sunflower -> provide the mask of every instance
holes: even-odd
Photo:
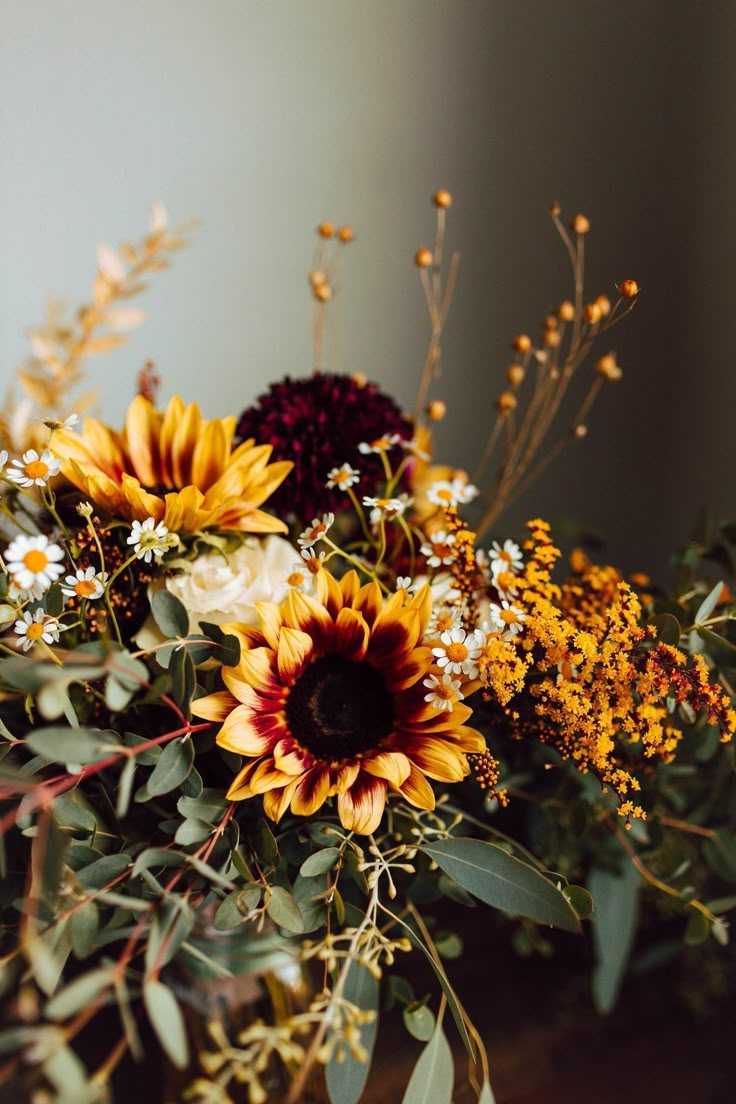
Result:
[[[124,431],[120,434],[89,417],[80,436],[62,428],[54,432],[53,450],[62,460],[62,474],[103,513],[130,521],[150,518],[163,523],[171,532],[191,533],[207,528],[255,533],[285,532],[285,524],[258,508],[280,484],[293,466],[287,461],[268,464],[272,449],[269,445],[256,446],[251,438],[233,450],[234,417],[204,421],[196,404],[185,405],[178,396],[173,397],[164,412],[156,411],[151,401],[139,394],[128,408]]]
[[[470,772],[467,754],[485,751],[484,737],[464,724],[473,712],[459,699],[476,685],[464,680],[438,679],[431,648],[422,643],[432,610],[428,585],[412,598],[402,589],[384,601],[375,581],[361,587],[354,571],[338,582],[325,570],[318,577],[318,599],[292,590],[283,604],[259,603],[260,627],[227,626],[242,641],[239,665],[223,670],[225,689],[193,702],[195,715],[222,724],[216,742],[247,760],[229,788],[228,799],[236,802],[262,793],[266,814],[277,822],[290,807],[292,813],[307,816],[317,811],[330,796],[336,796],[339,819],[346,829],[365,834],[376,830],[390,789],[418,808],[433,809],[435,801],[429,781],[458,782]]]

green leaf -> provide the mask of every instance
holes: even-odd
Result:
[[[736,836],[731,832],[725,829],[719,829],[712,838],[707,839],[703,846],[703,854],[709,866],[723,879],[730,882],[736,882]]]
[[[160,758],[153,770],[146,784],[147,792],[153,796],[159,796],[179,787],[188,775],[193,765],[194,755],[193,741],[189,738],[181,739],[175,738],[166,745]]]
[[[69,930],[72,946],[75,956],[79,959],[83,959],[89,956],[95,946],[99,927],[99,910],[94,900],[90,899],[74,911],[69,918]]]
[[[158,980],[148,979],[143,986],[143,997],[147,1014],[162,1047],[175,1067],[182,1070],[188,1065],[189,1052],[183,1015],[171,990]]]
[[[79,764],[84,765],[106,758],[114,750],[109,743],[104,742],[97,731],[85,728],[46,727],[31,730],[26,737],[25,742],[34,752],[54,762]]]
[[[116,813],[119,819],[123,819],[126,815],[129,807],[136,768],[136,763],[135,758],[131,756],[126,761],[120,775],[116,808]]]
[[[374,1013],[373,1021],[359,1025],[357,1029],[360,1034],[360,1043],[368,1055],[366,1062],[357,1061],[348,1050],[340,1050],[341,1062],[333,1057],[326,1066],[326,1081],[331,1104],[357,1104],[362,1095],[370,1068],[378,1025],[379,982],[366,968],[352,959],[347,969],[343,996],[362,1010]]]
[[[227,802],[221,791],[206,788],[198,797],[181,796],[177,802],[177,810],[184,817],[191,817],[214,824],[218,823],[225,811]]]
[[[564,895],[570,903],[579,919],[587,919],[593,914],[594,904],[593,899],[589,891],[582,887],[573,885],[564,886],[562,891]]]
[[[432,1011],[423,1003],[414,1002],[406,1007],[403,1012],[403,1022],[410,1035],[419,1041],[426,1042],[430,1039],[435,1029],[436,1020]]]
[[[698,910],[691,909],[689,912],[689,917],[684,936],[684,943],[691,946],[697,945],[704,942],[710,934],[711,926],[709,920]]]
[[[432,1037],[423,1050],[413,1071],[401,1104],[451,1104],[454,1082],[452,1053],[441,1026],[438,1025]]]
[[[651,616],[647,621],[647,625],[655,628],[658,640],[666,644],[674,647],[678,646],[682,631],[679,622],[676,617],[668,613],[662,613]]]
[[[596,868],[592,870],[588,880],[588,888],[593,897],[594,907],[592,926],[596,960],[592,983],[594,1000],[597,1010],[603,1014],[610,1012],[615,1004],[633,943],[636,925],[640,878],[632,862],[626,861],[620,875]]]
[[[441,869],[469,892],[491,906],[512,914],[522,916],[569,931],[577,931],[579,926],[576,914],[564,894],[534,868],[510,855],[496,845],[475,839],[454,837],[423,846],[422,850],[439,865]]]
[[[211,825],[195,818],[186,818],[179,826],[175,835],[175,842],[182,846],[189,846],[203,841],[213,834],[213,829]]]
[[[194,664],[188,652],[183,648],[176,651],[172,657],[169,667],[169,672],[172,684],[172,696],[185,714],[189,715],[191,701],[196,685],[196,674]]]
[[[233,891],[224,898],[217,909],[214,918],[214,928],[218,931],[229,931],[244,922],[245,915],[259,904],[261,896],[261,890],[259,886],[251,885]]]
[[[220,646],[221,652],[217,657],[223,665],[233,667],[238,664],[240,656],[240,643],[237,637],[223,632],[219,625],[206,622],[200,622],[200,629],[205,636]]]
[[[67,1019],[92,1002],[111,982],[115,966],[108,965],[91,971],[77,978],[55,995],[46,1005],[45,1014],[49,1019],[58,1021]]]
[[[713,588],[700,606],[694,618],[694,626],[698,627],[709,618],[715,609],[721,596],[724,585],[721,580]]]
[[[139,854],[136,859],[131,872],[132,877],[136,877],[149,868],[160,866],[166,868],[182,867],[189,861],[189,856],[175,850],[159,848],[148,848]]]
[[[131,860],[129,855],[122,853],[104,856],[77,872],[76,876],[79,883],[83,888],[92,890],[99,889],[108,884],[130,867]]]
[[[321,875],[329,871],[335,866],[340,854],[339,848],[335,847],[327,847],[310,855],[302,864],[300,868],[300,874],[305,877],[313,877]]]
[[[167,589],[163,588],[155,593],[151,600],[151,608],[154,619],[159,629],[167,639],[185,637],[189,630],[189,620],[187,611],[181,601]]]
[[[302,934],[304,930],[304,921],[298,904],[292,895],[280,886],[272,886],[266,907],[266,911],[275,924],[294,934]]]

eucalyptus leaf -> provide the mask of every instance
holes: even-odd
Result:
[[[452,1100],[454,1077],[452,1053],[441,1025],[437,1025],[434,1033],[420,1055],[412,1074],[401,1104],[451,1104]]]
[[[148,978],[143,987],[143,998],[147,1014],[162,1047],[175,1067],[183,1070],[188,1065],[189,1053],[183,1015],[174,995],[170,989],[158,980]]]
[[[699,627],[708,619],[715,609],[721,597],[723,590],[724,584],[721,580],[713,588],[701,604],[696,613],[694,619],[694,626]]]
[[[217,931],[229,931],[244,922],[245,915],[259,904],[262,892],[260,887],[252,885],[237,889],[228,894],[220,903],[214,917],[214,926]]]
[[[117,798],[116,811],[118,818],[123,819],[126,815],[129,807],[136,768],[136,760],[132,755],[126,761],[121,772],[118,787],[118,794]]]
[[[488,1081],[484,1081],[480,1096],[477,1104],[496,1104],[495,1097]]]
[[[192,769],[194,754],[193,741],[189,738],[182,739],[174,738],[166,745],[161,756],[147,781],[146,786],[149,795],[159,796],[179,787]]]
[[[680,624],[677,618],[671,614],[667,613],[661,613],[652,616],[647,620],[647,625],[655,628],[658,640],[666,644],[677,648],[682,632]]]
[[[113,965],[106,965],[82,975],[54,995],[46,1005],[45,1014],[51,1020],[63,1021],[78,1012],[89,1004],[102,993],[107,986],[111,984],[114,969]]]
[[[593,898],[594,910],[592,926],[596,960],[592,983],[594,1000],[597,1010],[604,1014],[610,1012],[615,1005],[623,976],[633,944],[637,918],[640,877],[633,864],[626,860],[619,875],[595,867],[588,878],[588,888]]]
[[[186,609],[180,600],[164,587],[154,593],[150,603],[153,616],[157,626],[167,639],[185,637],[189,630],[189,619]]]
[[[181,822],[175,834],[175,842],[181,846],[188,846],[202,842],[212,835],[213,829],[211,825],[195,818],[187,818]]]
[[[403,1010],[403,1019],[406,1029],[413,1038],[426,1043],[431,1037],[435,1029],[436,1020],[432,1011],[423,1003],[412,1003]]]
[[[304,930],[304,921],[298,903],[288,891],[279,886],[272,886],[267,902],[266,911],[275,924],[294,934],[302,934]]]
[[[423,845],[422,850],[439,865],[441,869],[466,890],[486,903],[505,912],[521,916],[570,931],[577,931],[579,926],[574,909],[561,891],[535,869],[493,844],[472,838],[454,837]]]
[[[102,888],[111,882],[128,869],[131,863],[130,855],[123,853],[104,856],[77,872],[76,878],[82,888],[94,890]]]
[[[340,854],[339,848],[335,847],[328,847],[313,853],[303,862],[300,868],[300,874],[305,877],[309,878],[321,875],[334,868]]]
[[[102,740],[98,731],[86,728],[45,727],[31,730],[26,737],[25,742],[33,751],[49,760],[62,763],[88,764],[105,758],[110,755],[111,747]]]
[[[99,910],[94,900],[89,899],[72,913],[69,919],[69,931],[73,952],[78,959],[83,959],[89,956],[96,944],[96,940],[99,929]]]
[[[331,1104],[357,1104],[363,1092],[369,1071],[378,1027],[379,982],[366,968],[352,959],[348,965],[343,993],[344,997],[363,1011],[373,1013],[373,1018],[370,1022],[359,1025],[360,1043],[367,1053],[367,1059],[364,1063],[356,1060],[349,1050],[341,1052],[342,1062],[333,1057],[328,1063],[326,1069],[326,1081]]]

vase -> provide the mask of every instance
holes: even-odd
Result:
[[[281,1025],[287,1018],[306,1011],[318,988],[311,965],[300,960],[298,942],[281,936],[272,925],[257,931],[254,924],[245,923],[225,932],[216,930],[210,920],[197,925],[188,942],[194,953],[182,948],[167,970],[166,981],[176,995],[184,1016],[190,1052],[190,1064],[184,1069],[177,1069],[167,1061],[164,1073],[162,1104],[179,1104],[219,1098],[205,1093],[207,1081],[217,1082],[223,1071],[220,1057],[226,1045],[237,1048],[243,1032],[257,1023]],[[298,1064],[271,1055],[265,1069],[258,1076],[259,1087],[254,1089],[248,1080],[239,1080],[237,1075],[228,1078],[223,1102],[228,1100],[235,1104],[284,1104]],[[329,1104],[323,1068],[316,1064],[299,1097],[298,1104]],[[298,1041],[303,1048],[309,1043],[309,1036],[300,1035]]]

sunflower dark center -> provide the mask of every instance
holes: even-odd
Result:
[[[327,655],[313,662],[291,690],[286,705],[286,716],[291,733],[312,755],[329,759],[346,759],[376,747],[391,732],[393,725],[392,700],[382,673],[366,662],[352,662],[338,655]]]

